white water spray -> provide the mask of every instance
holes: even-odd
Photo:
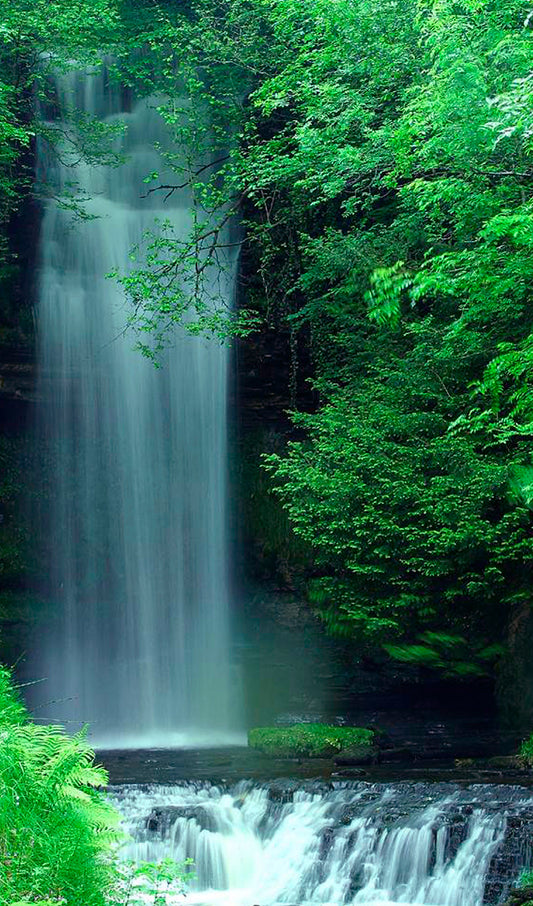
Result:
[[[192,781],[174,786],[130,787],[116,788],[112,795],[124,817],[126,828],[133,838],[123,851],[124,858],[152,862],[170,857],[179,862],[192,858],[197,878],[184,900],[185,904],[232,906],[287,904],[366,904],[415,903],[430,906],[478,906],[499,903],[519,874],[530,863],[533,798],[531,791],[514,788],[480,786],[464,790],[435,784],[303,783],[299,789],[283,791],[283,782],[268,786],[242,782],[230,788]]]

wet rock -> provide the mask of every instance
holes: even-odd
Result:
[[[348,806],[343,809],[341,814],[337,822],[339,826],[346,826],[350,825],[355,818],[359,817],[361,810],[360,806]]]
[[[299,789],[301,785],[298,781],[287,779],[281,779],[269,786],[268,793],[268,799],[273,802],[282,803],[292,802],[294,797],[294,793]]]
[[[466,841],[468,834],[468,818],[473,812],[472,806],[466,805],[455,811],[449,812],[442,816],[441,826],[445,826],[448,830],[446,838],[444,856],[445,862],[454,860],[457,855],[459,848]]]
[[[379,759],[379,750],[375,746],[358,745],[347,748],[334,757],[335,764],[340,766],[365,765],[376,764]]]
[[[414,750],[408,747],[391,747],[382,750],[380,760],[384,762],[412,762],[416,756]]]
[[[525,865],[530,864],[531,854],[531,840],[533,836],[533,809],[527,807],[518,814],[508,815],[505,837],[492,858],[488,872],[484,895],[484,904],[500,903],[519,876]],[[523,891],[528,888],[522,888],[515,891],[517,898],[524,896]],[[523,902],[533,899],[529,894]],[[520,900],[514,906],[519,906]]]
[[[528,904],[533,903],[533,886],[527,884],[527,886],[511,889],[503,906],[525,906]]]
[[[301,783],[300,788],[302,791],[312,795],[319,795],[323,796],[333,789],[333,783],[328,781],[314,780],[308,780]]]
[[[486,763],[488,767],[493,768],[501,769],[505,771],[518,771],[522,772],[530,770],[530,769],[525,760],[520,755],[511,755],[507,756],[497,756],[489,758]]]
[[[499,772],[503,772],[507,774],[520,773],[529,773],[531,769],[526,760],[521,755],[499,755],[488,758],[481,758],[455,759],[454,764],[456,768],[469,770],[476,769],[480,771]]]
[[[212,831],[216,830],[215,824],[213,818],[208,809],[200,807],[164,806],[153,809],[146,821],[146,829],[152,832],[159,833],[163,835],[169,831],[178,819],[195,820],[200,828]]]
[[[335,831],[333,827],[326,827],[322,832],[320,840],[319,861],[324,862],[327,858],[333,845],[335,837]]]

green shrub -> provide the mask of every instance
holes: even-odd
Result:
[[[267,754],[282,756],[299,756],[316,757],[333,755],[349,748],[358,747],[371,749],[374,743],[374,732],[368,729],[353,727],[338,727],[321,724],[300,724],[287,727],[268,727],[251,729],[248,734],[248,746]]]
[[[527,870],[522,872],[519,878],[518,883],[519,887],[523,888],[524,887],[533,887],[533,870]]]
[[[94,757],[81,734],[73,738],[67,736],[61,727],[40,726],[32,722],[14,690],[9,672],[0,666],[0,906],[9,906],[17,902],[61,901],[66,906],[103,906],[115,884],[116,874],[113,857],[113,845],[118,839],[118,816],[97,788],[108,782],[105,770],[94,765]]]
[[[519,751],[519,755],[523,757],[528,763],[533,763],[533,734],[531,734],[528,739],[527,739],[522,743]]]

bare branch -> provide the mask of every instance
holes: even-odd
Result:
[[[229,159],[229,155],[224,156],[206,164],[194,171],[186,181],[180,184],[163,184],[150,188],[146,194],[141,196],[141,198],[147,198],[152,194],[161,191],[168,191],[164,199],[165,203],[175,192],[186,188],[190,185],[192,180],[197,177],[210,168],[214,167],[221,163],[225,162]]]

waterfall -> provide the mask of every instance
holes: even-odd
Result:
[[[179,862],[192,858],[196,875],[184,902],[190,904],[219,904],[223,906],[270,906],[277,903],[307,904],[417,903],[432,906],[494,906],[502,901],[522,870],[530,865],[533,824],[533,792],[516,787],[478,785],[463,789],[451,784],[335,782],[276,783],[259,785],[247,780],[227,788],[200,781],[171,786],[112,788],[112,796],[122,814],[132,841],[123,848],[124,858],[151,862],[170,857]]]
[[[48,481],[50,502],[44,519],[50,594],[60,615],[49,636],[38,640],[38,674],[46,679],[40,695],[53,703],[38,713],[74,726],[88,721],[95,743],[101,746],[156,746],[226,742],[240,722],[230,654],[228,550],[227,427],[226,421],[228,353],[222,344],[179,331],[158,369],[133,348],[133,337],[122,332],[128,313],[121,289],[108,275],[115,269],[125,271],[132,248],[157,219],[169,221],[178,237],[185,238],[191,225],[189,192],[179,190],[166,200],[156,192],[148,195],[142,179],[155,170],[167,177],[156,145],[169,147],[166,127],[150,100],[122,102],[123,92],[110,84],[104,72],[58,75],[56,126],[68,109],[126,125],[124,133],[115,139],[115,150],[126,158],[121,167],[99,165],[75,158],[66,141],[58,156],[41,144],[38,155],[38,180],[60,195],[74,180],[89,199],[86,221],[73,221],[67,206],[51,198],[45,205],[40,242],[38,325],[40,386],[39,436],[49,461]],[[217,275],[221,294],[232,304],[236,265],[227,255],[227,268]]]

